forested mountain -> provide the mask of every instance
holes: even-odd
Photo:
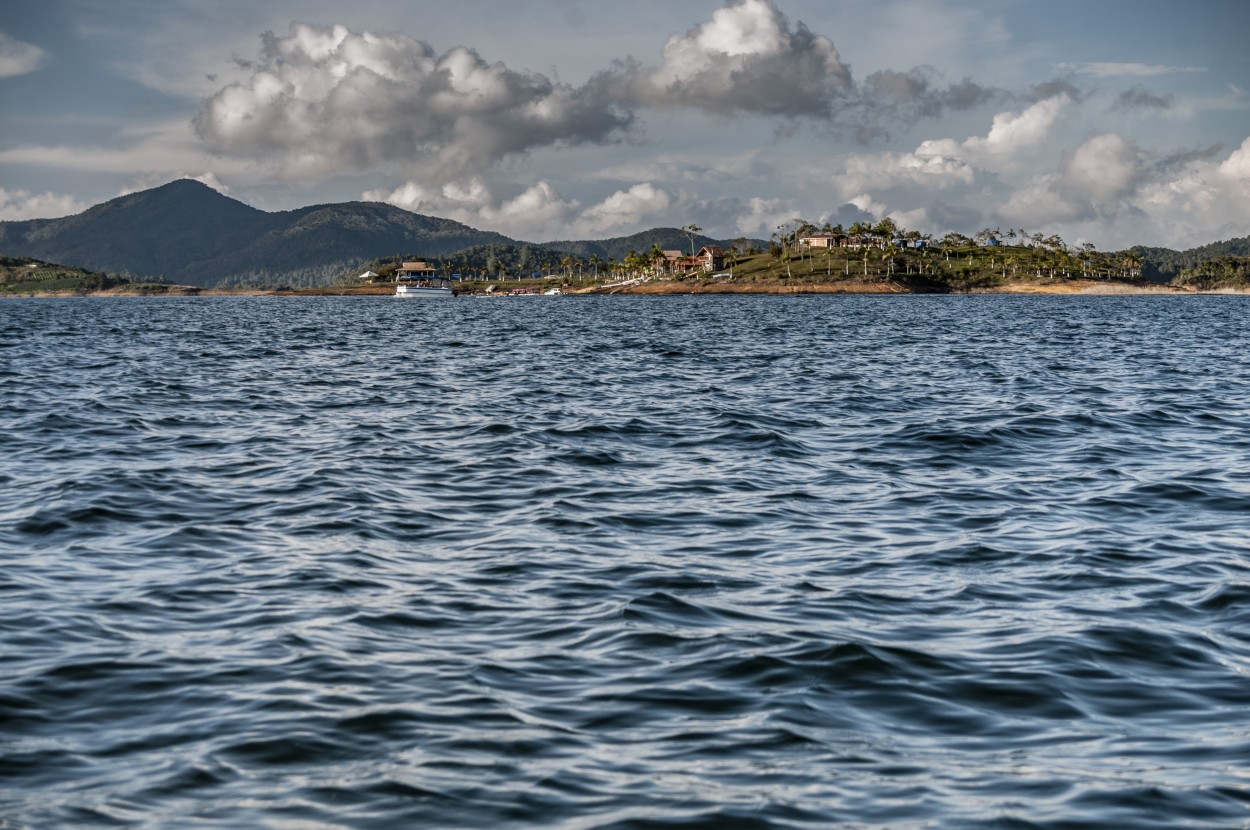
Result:
[[[688,249],[692,241],[677,229],[656,229],[616,239],[529,244],[450,220],[417,214],[383,203],[353,202],[312,206],[284,212],[267,212],[246,205],[194,180],[180,180],[146,191],[115,198],[71,217],[0,222],[0,255],[33,257],[136,278],[160,278],[198,286],[287,285],[307,286],[327,284],[337,276],[378,258],[423,257],[484,269],[500,265],[518,271],[555,267],[564,256],[621,260],[631,249],[646,254],[655,243],[666,249]],[[705,236],[695,236],[694,247],[724,243]]]
[[[1223,257],[1243,257],[1250,256],[1250,236],[1212,243],[1183,251],[1157,247],[1135,246],[1131,250],[1142,255],[1145,260],[1143,271],[1145,278],[1158,282],[1169,282],[1178,276],[1183,269],[1195,266],[1202,262]]]
[[[200,285],[285,282],[299,285],[321,281],[352,263],[389,253],[418,252],[427,256],[445,255],[475,244],[514,242],[501,234],[480,231],[454,221],[415,214],[386,204],[358,202],[312,206],[290,211],[270,213],[253,208],[192,180],[179,180],[154,189],[119,197],[66,218],[0,222],[0,253],[10,256],[28,256],[136,277],[163,277],[176,282]]]
[[[567,240],[542,243],[541,247],[565,252],[584,259],[594,255],[605,261],[609,258],[620,261],[631,251],[647,255],[655,244],[662,249],[690,251],[692,246],[690,238],[682,231],[676,228],[655,228],[628,236],[596,240]],[[693,238],[694,252],[707,245],[729,246],[733,240],[720,240],[697,234]],[[767,243],[760,240],[744,240],[747,245],[766,247]]]

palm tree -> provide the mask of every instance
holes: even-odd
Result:
[[[594,271],[594,275],[597,280],[598,277],[599,266],[602,264],[602,260],[598,254],[592,254],[589,259],[589,263],[592,267]]]
[[[657,276],[662,274],[667,258],[658,242],[653,244],[648,256],[648,259],[652,266]]]
[[[882,259],[887,264],[887,274],[892,276],[895,258],[899,255],[900,249],[896,246],[891,244],[884,248],[881,255]]]

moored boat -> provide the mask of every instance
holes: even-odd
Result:
[[[395,296],[404,297],[454,297],[450,279],[445,276],[440,276],[437,270],[424,260],[404,261],[396,273],[396,285]]]
[[[443,278],[433,278],[396,285],[395,296],[400,297],[450,297],[455,296],[449,279]]]

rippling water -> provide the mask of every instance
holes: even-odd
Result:
[[[287,828],[1019,828],[1250,827],[1250,303],[1243,298],[851,297],[477,299],[471,300],[213,298],[3,301],[0,315],[0,827]]]

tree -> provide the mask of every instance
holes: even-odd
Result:
[[[799,239],[813,235],[817,230],[816,226],[806,220],[799,218],[793,219],[794,231],[794,248],[799,251],[801,258],[803,251],[799,244]]]
[[[702,228],[695,224],[690,224],[679,229],[689,239],[691,247],[691,256],[695,256],[695,237],[702,232]]]
[[[667,257],[658,242],[653,244],[648,256],[649,261],[656,274],[659,275],[663,273],[665,263],[667,262]]]
[[[900,253],[900,249],[896,246],[892,244],[885,247],[882,251],[881,255],[882,259],[887,265],[887,274],[892,276],[893,272],[894,262],[896,258]]]

